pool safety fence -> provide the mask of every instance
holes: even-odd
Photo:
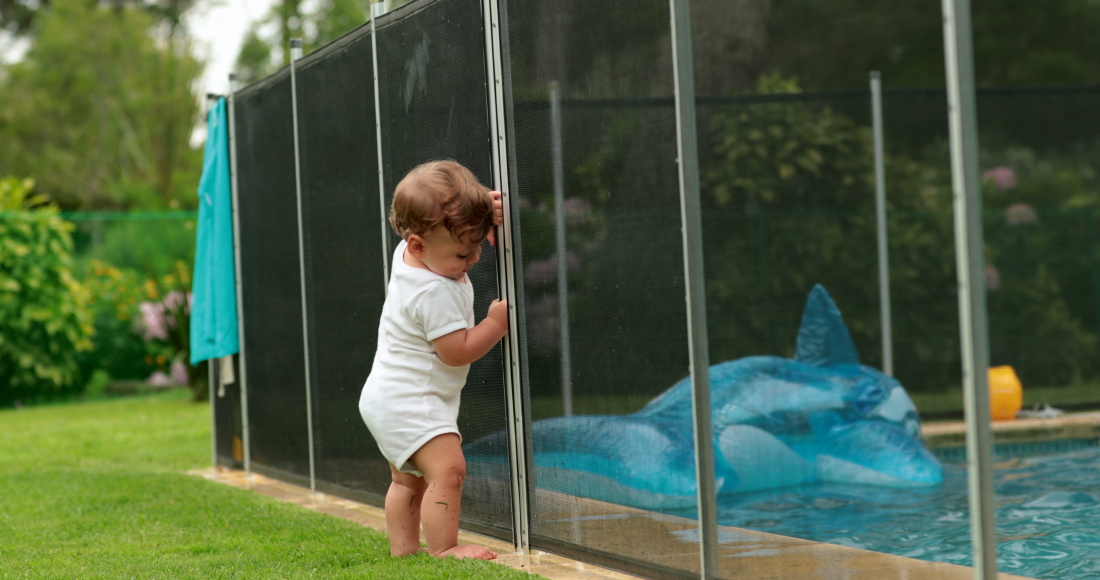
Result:
[[[715,535],[714,445],[701,445],[681,459],[692,474],[698,530],[675,536],[700,556],[686,563],[672,542],[648,552],[618,545],[611,516],[578,499],[628,482],[578,476],[600,463],[595,441],[571,441],[575,454],[552,455],[545,421],[631,414],[685,377],[691,382],[693,414],[668,428],[691,441],[712,441],[708,371],[714,364],[756,355],[791,357],[807,295],[817,283],[829,289],[867,366],[884,368],[910,390],[932,390],[965,382],[969,394],[983,386],[966,378],[990,361],[1015,365],[1025,383],[1037,376],[1089,377],[1100,370],[1092,359],[1036,355],[1023,330],[1056,310],[1068,332],[1047,353],[1087,352],[1100,331],[1100,294],[1094,212],[1044,209],[1022,194],[1026,179],[1044,179],[1037,173],[975,175],[974,158],[950,160],[960,146],[951,139],[947,90],[896,89],[876,74],[859,90],[726,96],[728,68],[709,59],[715,39],[693,37],[688,3],[603,2],[597,7],[516,0],[421,0],[384,14],[375,7],[372,21],[263,80],[229,94],[241,355],[233,361],[236,380],[214,401],[215,461],[347,498],[382,506],[391,474],[357,411],[360,392],[371,369],[395,236],[385,221],[394,187],[409,169],[429,159],[456,159],[503,196],[504,224],[471,273],[478,319],[497,296],[509,299],[510,334],[470,370],[459,418],[470,467],[460,518],[463,528],[511,541],[518,551],[549,548],[651,577],[728,577],[735,574]],[[975,89],[964,80],[959,90],[981,109],[997,112],[988,143],[1071,166],[1079,160],[1067,145],[1092,143],[1100,125],[1056,121],[1065,107],[1095,116],[1098,87],[1002,93]],[[1022,100],[1032,113],[1024,132],[1005,129]],[[993,254],[975,271],[974,244],[981,248],[983,219]],[[1002,205],[973,213],[984,186]],[[953,224],[952,198],[968,200],[966,220]],[[718,1],[691,3],[701,14],[716,15]],[[1076,248],[1053,260],[1033,249]],[[643,449],[634,461],[644,465],[663,450]],[[1021,308],[1021,296],[1039,297],[1034,309]],[[980,574],[995,573],[995,562],[981,561]],[[975,126],[964,124],[967,142],[974,143]],[[569,485],[576,495],[549,491]],[[605,435],[630,441],[628,431]],[[959,170],[970,177],[951,185]]]

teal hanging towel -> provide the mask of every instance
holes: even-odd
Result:
[[[230,173],[227,126],[226,101],[222,96],[208,112],[207,123],[207,135],[202,172],[198,189],[199,212],[193,280],[190,337],[190,359],[192,364],[237,353],[239,349]]]

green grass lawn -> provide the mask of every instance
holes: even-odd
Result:
[[[185,473],[211,464],[209,405],[191,403],[185,391],[154,396],[0,411],[0,578],[115,579],[260,578],[532,578],[529,574],[488,562],[433,559],[425,555],[398,559],[390,558],[384,533],[343,520]]]

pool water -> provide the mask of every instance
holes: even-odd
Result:
[[[719,524],[859,548],[912,558],[971,566],[972,558],[966,472],[962,462],[944,463],[944,484],[931,489],[911,490],[819,484],[719,498]],[[996,516],[999,571],[1034,578],[1058,580],[1100,579],[1100,448],[1091,448],[1033,457],[999,458],[995,465]],[[696,514],[678,510],[673,514],[692,518]]]

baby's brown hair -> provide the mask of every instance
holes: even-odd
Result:
[[[414,234],[422,235],[441,225],[458,240],[480,241],[484,239],[495,224],[494,219],[493,199],[488,188],[481,184],[468,168],[452,160],[438,160],[421,164],[410,171],[396,187],[389,217],[390,225],[403,240]]]

